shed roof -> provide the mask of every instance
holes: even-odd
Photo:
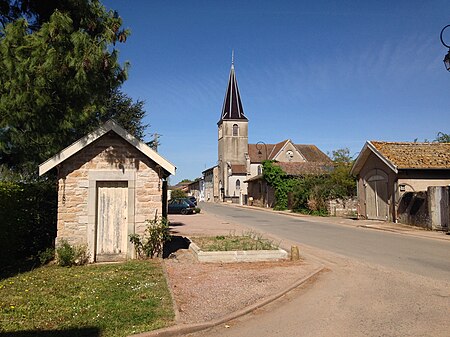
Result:
[[[367,141],[355,162],[352,169],[352,174],[358,174],[371,152],[378,156],[390,168],[397,173],[399,169],[450,169],[450,143],[429,143],[407,142],[394,142],[372,141]]]
[[[168,173],[174,175],[176,170],[176,167],[147,145],[126,131],[113,120],[110,120],[96,130],[90,133],[72,144],[51,158],[39,165],[39,175],[42,175],[80,151],[95,141],[111,131],[115,133],[125,140],[146,156],[164,169]]]

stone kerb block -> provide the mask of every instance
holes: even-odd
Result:
[[[239,262],[252,262],[271,261],[284,260],[288,258],[288,254],[285,250],[281,249],[273,250],[260,250],[238,251],[214,251],[210,252],[202,251],[195,243],[191,242],[189,248],[193,253],[199,262],[226,263]]]

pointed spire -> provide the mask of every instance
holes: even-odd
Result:
[[[227,89],[225,96],[220,120],[234,120],[239,119],[248,120],[244,114],[241,101],[237,82],[234,67],[234,49],[232,52],[232,60],[231,67]]]

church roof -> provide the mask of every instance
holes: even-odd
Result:
[[[274,160],[283,148],[290,140],[285,140],[275,144],[248,144],[248,153],[250,157],[250,161],[253,163],[257,163],[261,162],[266,159],[270,160]],[[308,162],[331,163],[330,158],[314,145],[308,144],[293,144],[295,147],[305,159]]]
[[[227,89],[224,100],[220,121],[225,120],[247,120],[243,110],[237,82],[234,67],[234,62],[232,62],[229,78]]]

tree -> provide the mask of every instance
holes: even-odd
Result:
[[[106,103],[105,113],[102,117],[103,120],[113,119],[126,130],[137,138],[143,140],[145,136],[145,129],[150,125],[146,124],[143,124],[143,119],[146,113],[143,107],[144,106],[144,102],[140,100],[135,101],[119,89],[115,89],[107,100]],[[153,141],[147,142],[151,147]]]
[[[450,143],[450,134],[447,134],[442,132],[438,132],[435,140],[434,141],[434,142],[445,143]]]
[[[334,169],[330,173],[327,183],[328,185],[329,193],[328,197],[335,198],[341,198],[352,197],[356,195],[356,178],[351,175],[350,172],[352,167],[353,161],[352,157],[350,155],[350,151],[348,148],[338,149],[339,150],[332,151],[332,158],[334,165]]]
[[[124,42],[129,31],[121,29],[122,21],[116,12],[106,10],[98,0],[55,0],[50,3],[39,1],[10,1],[0,0],[1,23],[6,27],[0,32],[0,162],[12,169],[23,174],[25,178],[34,176],[37,164],[50,157],[88,132],[96,128],[110,117],[107,111],[108,101],[112,95],[119,95],[117,90],[126,78],[127,65],[119,65],[117,51],[110,47],[117,42]]]
[[[171,199],[182,198],[186,198],[187,196],[186,192],[181,189],[175,189],[171,191]]]

